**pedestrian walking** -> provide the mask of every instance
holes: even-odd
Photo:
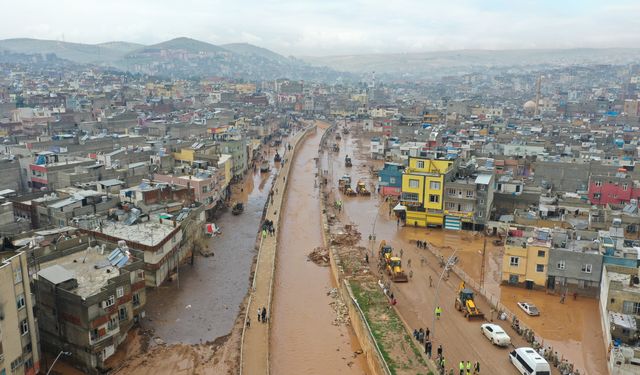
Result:
[[[430,331],[428,327],[425,330],[425,340],[428,341],[430,340]]]
[[[467,361],[466,364],[466,373],[467,375],[471,375],[472,365],[470,361]]]
[[[474,365],[474,375],[480,374],[480,365],[479,361],[476,361]]]
[[[418,339],[418,330],[416,329],[415,328],[413,332],[413,336],[417,341]]]
[[[436,320],[437,319],[439,320],[441,316],[442,310],[438,305],[435,309]]]
[[[437,349],[437,353],[438,357],[442,357],[443,351],[442,345],[440,344]]]
[[[464,365],[464,361],[460,361],[459,364],[459,375],[464,375],[464,371],[465,367]]]
[[[266,309],[267,308],[263,307],[261,313],[262,322],[265,323],[266,323]]]
[[[564,304],[565,300],[565,295],[564,292],[561,296],[560,301],[561,304]]]
[[[403,256],[403,250],[401,247],[400,252],[400,258],[404,257]]]
[[[246,327],[249,328],[250,328],[251,322],[250,318],[248,316],[247,318]]]
[[[369,261],[369,258],[367,253],[365,253],[365,261],[368,265]]]
[[[261,311],[262,311],[259,307],[257,310],[257,318],[258,322],[261,322]]]
[[[431,359],[432,353],[432,342],[427,339],[426,343],[425,344],[425,354],[429,357],[427,358]]]

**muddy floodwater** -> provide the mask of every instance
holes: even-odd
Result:
[[[148,301],[146,306],[147,316],[145,327],[152,328],[157,336],[169,343],[195,343],[211,341],[230,332],[239,311],[239,307],[249,288],[249,275],[255,252],[256,236],[265,202],[268,195],[275,169],[270,173],[249,172],[243,183],[235,186],[232,201],[241,201],[245,203],[245,210],[241,215],[235,216],[228,210],[221,211],[213,221],[222,229],[222,235],[209,240],[209,246],[214,249],[214,256],[208,258],[196,256],[194,265],[185,264],[180,267],[179,281],[165,283],[162,287],[155,289],[150,288],[147,292]]]
[[[271,337],[270,342],[272,373],[277,375],[286,374],[367,374],[366,367],[362,355],[353,355],[359,348],[350,328],[332,324],[336,316],[330,305],[333,300],[327,294],[333,286],[331,281],[329,268],[318,266],[307,260],[307,254],[323,243],[321,234],[319,192],[314,186],[316,169],[314,158],[316,157],[322,129],[319,129],[317,133],[309,137],[299,150],[294,163],[280,227],[272,317]]]

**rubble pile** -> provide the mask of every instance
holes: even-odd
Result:
[[[323,247],[316,247],[312,252],[307,255],[308,259],[313,262],[317,265],[327,267],[325,266],[329,266],[329,254],[328,249],[327,249]]]
[[[350,324],[350,319],[348,313],[348,309],[346,305],[339,297],[337,289],[333,287],[327,294],[334,300],[330,304],[334,311],[336,316],[332,323],[335,326],[345,326]]]
[[[350,225],[345,225],[343,229],[339,231],[332,233],[331,245],[350,246],[357,244],[361,240],[361,235],[354,226]]]

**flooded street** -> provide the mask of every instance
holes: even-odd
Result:
[[[376,180],[369,175],[368,145],[355,137],[347,136],[339,143],[341,147],[340,153],[332,155],[332,162],[326,166],[334,178],[333,190],[335,195],[344,201],[343,222],[353,222],[362,234],[361,245],[369,249],[371,256],[375,257],[380,240],[385,240],[392,245],[397,253],[403,250],[403,267],[414,276],[408,284],[393,284],[392,289],[399,297],[398,308],[406,320],[415,327],[431,325],[432,313],[435,306],[434,290],[441,271],[436,259],[428,250],[418,249],[415,244],[416,240],[426,240],[446,256],[457,250],[456,254],[460,259],[459,266],[473,279],[480,281],[483,273],[483,248],[485,248],[484,263],[484,286],[495,300],[499,300],[544,339],[544,343],[570,359],[582,373],[595,374],[606,373],[606,354],[601,330],[597,299],[577,298],[560,305],[558,297],[541,292],[500,286],[503,248],[492,244],[493,237],[488,237],[485,245],[484,235],[468,231],[455,231],[397,226],[395,218],[390,212],[388,204],[374,194],[370,197],[346,197],[338,193],[336,179],[346,173],[351,175],[353,184],[361,178],[374,192]],[[476,334],[476,324],[468,322],[452,307],[458,284],[451,279],[441,286],[438,303],[444,310],[444,316],[454,316],[438,322],[439,338],[451,356],[446,359],[455,363],[462,359],[482,359],[484,364],[483,371],[498,374],[517,373],[505,360],[506,354],[490,346],[482,336]],[[533,318],[525,317],[515,303],[523,300],[533,302],[541,309],[542,316]],[[344,158],[347,153],[352,158],[353,168],[344,167]],[[491,314],[487,307],[481,306],[489,319]],[[429,276],[433,280],[434,288],[429,288]],[[508,322],[501,322],[502,327],[510,329]],[[371,242],[368,236],[374,233],[376,240]],[[421,259],[427,261],[423,267]]]
[[[270,174],[250,171],[242,184],[235,184],[231,201],[241,201],[245,203],[245,210],[241,215],[235,216],[227,209],[219,213],[213,221],[222,229],[222,235],[209,240],[209,245],[214,251],[215,256],[209,257],[196,256],[194,265],[185,264],[180,267],[179,280],[168,283],[157,289],[149,289],[147,293],[148,301],[146,306],[147,316],[145,327],[152,328],[157,336],[168,343],[188,343],[193,344],[213,340],[230,332],[237,316],[240,305],[248,290],[250,269],[256,252],[254,247],[262,213],[269,191],[275,169]]]
[[[336,316],[330,304],[333,300],[327,294],[333,288],[329,268],[318,266],[307,260],[307,254],[316,247],[323,246],[320,218],[319,191],[314,185],[314,178],[316,170],[314,159],[317,155],[322,130],[318,129],[318,133],[310,135],[298,151],[294,163],[285,203],[279,236],[272,317],[271,339],[270,343],[272,372],[277,375],[286,374],[366,374],[366,365],[361,356],[354,356],[354,352],[359,349],[357,341],[350,328],[331,325]]]

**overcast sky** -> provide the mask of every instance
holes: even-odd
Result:
[[[265,47],[286,55],[333,55],[390,52],[412,52],[461,49],[567,48],[576,47],[640,47],[640,0],[453,0],[441,1],[419,0],[127,0],[22,0],[3,5],[11,8],[0,23],[0,39],[26,37],[93,43],[120,40],[150,44],[181,36],[186,36],[216,44],[246,42]]]

